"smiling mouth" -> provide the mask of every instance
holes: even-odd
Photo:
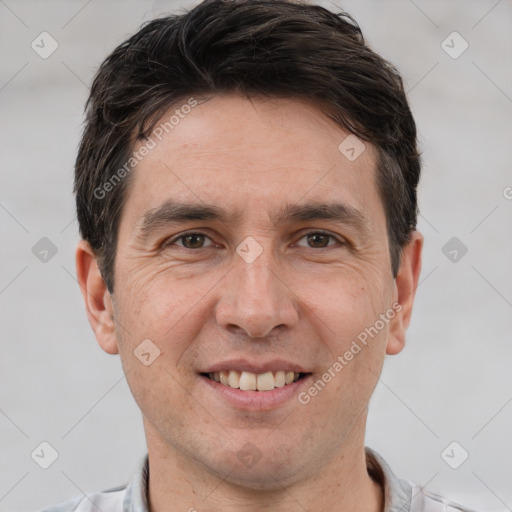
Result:
[[[268,372],[257,374],[252,372],[244,371],[231,370],[229,371],[222,371],[202,373],[200,375],[225,386],[235,389],[239,389],[243,391],[268,391],[289,385],[309,375],[308,373],[299,373],[291,371],[287,371],[281,370],[273,372]]]

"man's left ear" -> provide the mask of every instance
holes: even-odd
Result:
[[[402,307],[399,311],[397,306],[395,317],[390,322],[390,327],[386,349],[387,355],[393,355],[398,353],[404,348],[405,342],[405,334],[410,322],[415,294],[418,283],[421,270],[421,258],[423,243],[423,236],[418,231],[414,231],[409,242],[404,246],[402,250],[400,266],[395,281],[396,292],[395,290],[396,302]]]

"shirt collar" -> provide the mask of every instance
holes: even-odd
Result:
[[[412,484],[406,480],[398,479],[385,461],[377,452],[370,448],[366,447],[365,449],[368,472],[373,479],[384,488],[384,499],[385,501],[384,512],[407,512],[410,510],[412,491]],[[146,454],[140,462],[138,468],[127,487],[125,497],[123,503],[123,512],[149,512],[148,501],[148,490],[149,472],[148,455]]]
[[[149,512],[148,501],[148,491],[149,473],[148,454],[146,454],[139,463],[138,467],[127,487],[125,496],[123,502],[123,512]]]
[[[366,457],[368,472],[372,478],[384,488],[384,512],[410,512],[412,493],[412,483],[397,477],[386,462],[377,452],[370,448],[365,447]]]

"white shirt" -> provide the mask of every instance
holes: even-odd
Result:
[[[366,454],[368,471],[371,477],[383,486],[385,498],[384,512],[474,512],[469,509],[426,491],[417,485],[407,480],[397,478],[382,457],[373,450],[366,446]],[[104,512],[148,512],[147,495],[148,476],[149,472],[147,454],[142,460],[137,470],[128,484],[103,491],[91,493],[89,496],[83,495],[46,509],[40,512],[96,512],[100,510]]]

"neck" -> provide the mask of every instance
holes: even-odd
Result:
[[[161,512],[172,510],[211,512],[259,512],[263,511],[282,512],[296,511],[300,509],[313,511],[328,510],[359,512],[384,512],[384,496],[382,488],[370,478],[367,471],[364,447],[364,433],[344,443],[342,453],[338,453],[323,465],[322,470],[307,478],[298,478],[292,482],[279,482],[273,488],[257,489],[235,483],[229,480],[229,470],[224,476],[216,475],[203,465],[189,456],[170,447],[156,431],[145,421],[150,473],[148,491],[149,512]]]

